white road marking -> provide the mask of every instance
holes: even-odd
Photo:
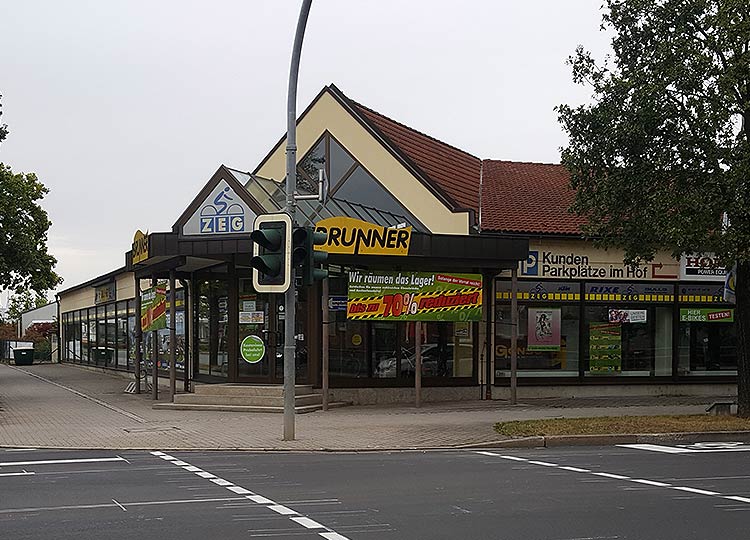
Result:
[[[707,496],[722,498],[744,503],[750,504],[750,498],[738,496],[724,495],[718,492],[685,486],[675,486],[670,484],[644,479],[636,479],[622,475],[604,472],[593,472],[589,470],[566,466],[561,466],[547,462],[530,460],[513,456],[496,455],[488,452],[476,452],[477,454],[494,456],[505,459],[511,458],[516,461],[522,460],[530,464],[548,467],[552,467],[575,472],[584,472],[596,476],[620,480],[625,480],[641,484],[670,489]],[[643,446],[645,445],[618,445],[628,447]],[[686,450],[690,452],[693,450]]]
[[[124,511],[127,512],[127,509],[121,504],[113,498],[112,501],[119,507]]]
[[[0,477],[15,476],[26,476],[35,475],[35,472],[30,472],[24,471],[22,472],[4,473],[0,473]]]
[[[594,472],[591,474],[598,476],[615,479],[622,480],[627,480],[631,479],[629,477],[615,474],[603,472]]]
[[[276,504],[277,505],[274,505],[268,506],[269,509],[282,515],[297,515],[297,512],[285,506]]]
[[[233,483],[221,478],[211,478],[210,481],[220,486],[224,487],[229,486],[233,486]]]
[[[296,511],[286,506],[277,503],[263,496],[254,494],[253,492],[240,486],[235,485],[231,482],[207,472],[186,462],[182,461],[163,452],[151,452],[152,455],[171,462],[187,471],[193,472],[198,476],[208,479],[212,482],[238,494],[246,494],[245,499],[264,506],[270,510],[284,516],[292,516],[288,519],[308,529],[324,529],[319,535],[327,540],[349,540],[348,538],[309,518],[301,515]],[[553,463],[549,466],[556,466]],[[198,500],[207,500],[205,499],[195,499]]]
[[[295,517],[289,518],[292,520],[306,528],[311,529],[320,528],[324,528],[324,526],[317,522],[309,518],[302,516]]]
[[[52,464],[62,464],[85,463],[105,462],[126,461],[126,460],[120,457],[113,457],[111,458],[89,458],[71,459],[49,460],[28,461],[6,462],[0,462],[0,467],[9,466],[45,465]]]
[[[620,447],[659,452],[677,454],[684,453],[688,453],[692,452],[691,450],[680,448],[665,446],[650,444],[626,444],[622,445],[616,445]]]
[[[116,504],[104,503],[102,504],[72,505],[49,507],[32,507],[22,508],[0,509],[0,514],[27,513],[45,511],[70,510],[84,509],[113,508]],[[231,501],[238,501],[243,499],[236,497],[231,497],[227,498],[197,499],[154,501],[145,501],[127,502],[127,506],[147,506],[212,502]]]
[[[750,498],[739,496],[723,496],[723,498],[736,501],[750,504]]]
[[[659,487],[671,487],[671,484],[655,481],[644,479],[631,479],[633,478],[629,479],[633,482]]]
[[[247,496],[246,498],[258,504],[266,505],[270,504],[274,504],[274,501],[271,500],[265,497],[258,495],[253,495],[251,496]]]
[[[720,494],[716,492],[705,490],[695,488],[678,486],[672,486],[671,489],[687,492],[710,496],[719,496]]]
[[[750,445],[737,446],[739,443],[728,442],[730,443],[697,443],[693,445],[682,445],[678,447],[650,444],[632,444],[616,445],[620,447],[674,454],[699,453],[741,452],[750,451]]]
[[[327,532],[325,533],[320,533],[320,536],[326,539],[327,540],[348,540],[348,538],[341,535],[335,532]]]
[[[32,451],[36,451],[39,449],[35,448],[10,448],[3,451],[8,452],[19,452]]]

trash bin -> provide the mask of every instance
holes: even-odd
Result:
[[[33,365],[34,349],[30,348],[15,348],[13,352],[15,365]]]

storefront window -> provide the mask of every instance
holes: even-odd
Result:
[[[87,363],[94,363],[96,359],[97,337],[96,308],[89,308],[88,311],[87,326],[86,330],[87,334],[86,341],[87,345],[86,350],[87,355],[86,360]]]
[[[706,375],[737,375],[737,334],[734,322],[734,309],[727,307],[691,307],[680,308],[679,341],[679,365],[678,374],[687,376]]]
[[[128,346],[128,352],[127,363],[129,371],[134,369],[137,353],[137,349],[140,345],[137,339],[137,331],[136,324],[139,324],[139,317],[136,319],[135,312],[135,304],[134,300],[129,300],[127,304],[127,324]]]
[[[670,284],[661,284],[617,282],[613,283],[586,283],[586,302],[584,328],[586,343],[585,352],[587,359],[586,376],[614,375],[619,376],[669,376],[672,372],[672,347],[674,286]]]
[[[421,350],[422,376],[446,378],[469,377],[473,376],[473,363],[474,357],[473,350],[472,325],[468,322],[421,322]],[[405,323],[405,345],[402,349],[401,368],[401,376],[413,377],[416,370],[416,323]]]
[[[127,303],[124,301],[116,303],[116,367],[121,368],[127,368],[128,341],[127,316]]]
[[[580,287],[579,283],[563,282],[522,281],[518,283],[518,335],[517,352],[519,377],[535,377],[578,376],[579,371]],[[511,282],[503,280],[496,283],[496,296],[498,303],[495,316],[495,377],[509,377],[511,358]]]

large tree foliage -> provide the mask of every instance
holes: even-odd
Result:
[[[52,270],[57,260],[47,253],[47,233],[51,224],[45,211],[38,203],[49,190],[31,173],[14,173],[10,167],[0,161],[0,289],[10,289],[20,293],[27,290],[33,290],[41,294],[59,284],[62,279]],[[4,139],[7,131],[4,126],[0,126],[0,142]]]
[[[571,60],[574,80],[592,87],[594,104],[576,107],[564,105],[557,108],[562,125],[569,135],[569,144],[562,152],[562,161],[571,174],[572,187],[577,191],[573,210],[589,219],[585,232],[604,246],[624,247],[628,261],[650,260],[659,249],[669,250],[676,256],[693,252],[714,252],[729,266],[737,261],[737,298],[739,414],[750,417],[750,3],[746,0],[606,0],[603,27],[613,33],[613,55],[600,64],[580,46]]]

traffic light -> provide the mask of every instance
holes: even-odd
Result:
[[[317,231],[312,227],[296,227],[293,233],[292,240],[293,245],[292,258],[292,265],[301,269],[300,275],[303,287],[311,285],[316,281],[324,279],[328,277],[328,271],[325,263],[328,257],[328,252],[314,249],[316,245],[324,245],[327,240],[327,234],[323,232]]]
[[[291,282],[291,259],[292,229],[290,217],[286,214],[269,214],[259,216],[255,219],[253,231],[250,235],[253,245],[253,256],[250,263],[253,269],[252,277],[254,289],[258,292],[269,293],[282,293],[287,291]]]

